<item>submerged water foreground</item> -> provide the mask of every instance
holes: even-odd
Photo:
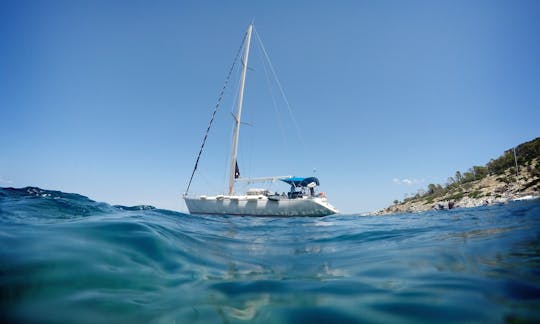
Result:
[[[540,320],[540,201],[516,202],[501,206],[376,217],[331,216],[320,218],[197,217],[171,211],[116,207],[92,201],[80,195],[26,188],[22,189],[0,189],[0,322],[194,322],[225,323],[258,322],[298,323],[413,322],[422,321],[457,322],[507,322]]]

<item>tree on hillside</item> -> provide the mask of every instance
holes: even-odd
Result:
[[[540,138],[535,138],[537,139],[521,144],[516,147],[516,154],[518,162],[521,166],[529,162],[535,158],[540,158]]]
[[[487,176],[488,174],[488,169],[487,167],[479,166],[473,166],[473,169],[472,167],[476,179],[481,179]]]
[[[463,178],[462,183],[466,183],[471,182],[477,179],[474,173],[474,169],[470,168],[468,171],[463,174]]]
[[[487,165],[487,166],[489,173],[496,174],[500,174],[504,173],[505,170],[513,166],[514,164],[514,159],[513,155],[510,151],[506,151],[502,156],[494,160],[492,159]]]
[[[458,184],[459,183],[463,180],[463,177],[460,171],[456,171],[455,176],[455,180]]]
[[[429,184],[428,186],[428,190],[427,193],[430,194],[434,194],[436,189],[436,185],[434,184]]]

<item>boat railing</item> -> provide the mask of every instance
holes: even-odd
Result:
[[[262,182],[274,182],[279,180],[292,178],[292,176],[288,175],[286,176],[273,176],[269,177],[249,178],[239,178],[235,179],[235,182],[244,182],[249,184],[253,183]]]
[[[191,192],[186,194],[187,193],[182,194],[182,197],[185,198],[200,198],[202,196],[217,196],[214,194],[196,193]]]

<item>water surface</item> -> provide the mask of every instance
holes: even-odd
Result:
[[[0,192],[0,304],[1,322],[113,322],[240,323],[244,322],[287,323],[428,322],[540,322],[540,201],[526,201],[497,206],[385,216],[362,217],[351,215],[328,216],[323,218],[273,218],[194,216],[159,209],[129,208],[95,202],[83,196],[34,188],[12,189],[2,188]]]

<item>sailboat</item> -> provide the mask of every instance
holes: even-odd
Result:
[[[241,178],[237,162],[237,154],[244,90],[253,24],[249,24],[244,40],[244,49],[238,99],[236,116],[234,116],[234,130],[230,166],[228,192],[224,194],[191,196],[188,192],[195,172],[209,131],[219,104],[219,99],[211,119],[201,146],[189,184],[183,197],[190,214],[225,215],[254,216],[281,217],[312,216],[324,216],[338,213],[337,209],[329,203],[324,193],[317,193],[316,189],[320,183],[316,177],[305,177],[279,176],[259,178]],[[291,186],[289,192],[281,194],[264,189],[248,189],[244,194],[235,193],[235,183],[243,182],[251,183],[269,181],[282,181]]]

